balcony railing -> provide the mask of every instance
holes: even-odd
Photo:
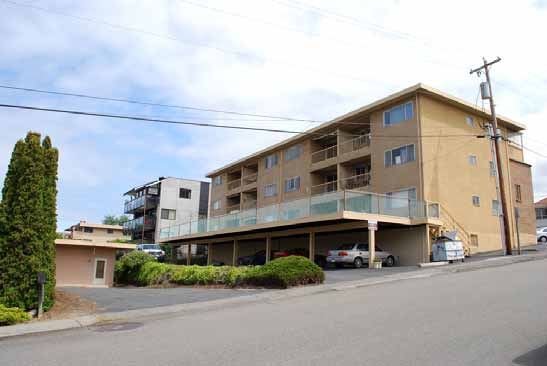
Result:
[[[140,217],[123,223],[123,230],[124,234],[130,234],[136,232],[142,231],[144,223],[144,230],[153,230],[155,227],[156,221],[155,217],[145,216]]]
[[[329,159],[337,157],[337,145],[334,145],[318,151],[312,153],[311,157],[312,163],[316,163]]]
[[[124,207],[124,213],[131,213],[136,210],[144,207],[146,202],[146,209],[153,208],[157,206],[158,196],[152,195],[144,195],[125,202]]]
[[[333,182],[322,183],[324,184],[315,185],[311,187],[311,195],[325,194],[326,193],[333,192],[337,191],[338,187],[338,181],[331,181]]]
[[[241,204],[238,203],[233,205],[227,206],[226,211],[229,213],[236,211],[240,211],[241,207]]]
[[[242,203],[242,208],[243,210],[252,209],[256,209],[257,207],[257,201],[255,200],[250,200],[252,201],[247,201]]]
[[[243,177],[243,185],[248,185],[256,182],[257,180],[257,173],[252,173],[254,174],[250,174]]]
[[[360,189],[366,187],[370,185],[371,178],[371,174],[370,173],[366,173],[364,174],[358,175],[350,177],[345,178],[341,180],[341,189],[345,190]]]
[[[186,223],[162,228],[160,232],[160,238],[165,239],[201,233],[210,233],[225,229],[251,226],[259,224],[284,221],[326,215],[344,211],[410,218],[439,218],[439,204],[431,202],[394,197],[380,194],[357,191],[338,191],[333,192],[255,209],[244,210],[237,213],[191,221]]]
[[[241,186],[242,181],[240,177],[239,179],[233,180],[227,183],[228,189],[228,190],[232,190],[237,188]]]
[[[341,154],[343,154],[361,149],[370,146],[371,135],[370,134],[366,134],[366,135],[359,136],[351,140],[345,142],[340,145],[340,150]]]

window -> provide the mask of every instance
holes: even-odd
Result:
[[[479,245],[478,235],[474,234],[470,234],[470,245],[476,247],[480,246]]]
[[[168,209],[161,209],[161,219],[171,220],[175,220],[176,218],[176,210]]]
[[[288,161],[297,159],[302,155],[302,151],[303,151],[302,145],[295,145],[285,150],[284,157],[285,157],[285,161]]]
[[[537,208],[535,209],[536,213],[536,219],[538,220],[547,219],[547,208]]]
[[[476,195],[473,195],[472,198],[472,202],[473,206],[480,207],[480,197]]]
[[[264,188],[264,197],[272,197],[277,195],[277,184],[269,184],[271,185],[266,185]]]
[[[278,164],[278,156],[277,154],[273,154],[268,156],[265,159],[265,169],[269,169]]]
[[[213,178],[213,184],[216,185],[221,185],[222,183],[222,176],[217,176]]]
[[[492,215],[495,216],[499,216],[500,214],[500,205],[498,200],[492,200]]]
[[[188,199],[192,198],[191,197],[191,190],[189,189],[184,188],[180,188],[179,191],[179,198]]]
[[[469,155],[468,160],[469,160],[469,164],[473,166],[476,166],[477,164],[477,156],[473,155]]]
[[[221,208],[221,201],[219,200],[217,200],[213,202],[212,207],[215,210],[217,210]]]
[[[385,154],[385,166],[388,167],[394,165],[400,165],[415,160],[415,145],[413,144],[386,151]]]
[[[158,187],[149,187],[147,191],[149,193],[147,194],[153,195],[157,195],[159,194],[159,190]]]
[[[369,244],[359,244],[356,249],[360,251],[367,251],[369,250],[368,245]]]
[[[521,186],[519,184],[515,184],[516,200],[516,202],[522,202],[522,197]]]
[[[114,234],[114,230],[112,229],[107,229],[107,234]]]
[[[497,176],[497,168],[494,163],[495,162],[491,161],[489,162],[490,170],[490,176],[495,177]]]
[[[300,190],[300,176],[288,179],[285,180],[285,192],[289,192],[296,191]]]
[[[367,173],[367,167],[364,165],[360,166],[358,166],[354,168],[354,175],[356,176],[363,175]]]
[[[466,116],[466,122],[469,127],[473,127],[474,123],[474,120],[472,116]]]
[[[384,126],[386,126],[398,124],[404,121],[413,119],[413,105],[411,101],[407,103],[403,104],[390,109],[384,112]]]
[[[93,228],[89,227],[84,227],[84,232],[87,233],[93,233]]]

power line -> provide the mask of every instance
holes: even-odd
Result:
[[[185,125],[191,126],[217,128],[257,131],[306,135],[331,136],[337,136],[336,132],[329,133],[319,132],[300,131],[266,128],[249,127],[245,126],[219,125],[215,124],[186,121],[158,119],[117,114],[112,114],[63,109],[58,109],[23,105],[5,104],[0,104],[0,107],[5,108],[17,109],[46,112],[61,113],[76,115],[122,119],[158,123]],[[446,135],[373,135],[372,138],[428,138],[446,138],[473,137],[482,138],[482,135],[464,134],[448,134]],[[348,134],[345,136],[364,137],[360,134],[356,135]]]
[[[194,47],[198,47],[205,48],[224,53],[246,58],[257,59],[290,67],[315,72],[319,72],[323,74],[329,74],[335,77],[372,84],[376,82],[351,75],[338,73],[317,68],[296,64],[283,60],[274,60],[244,52],[231,50],[211,45],[198,43],[181,39],[167,34],[162,34],[127,26],[109,22],[99,19],[81,16],[54,10],[34,5],[21,3],[9,0],[0,0],[4,2],[15,6],[31,8],[36,10],[61,16],[73,18],[82,21],[93,23],[128,32],[132,32],[176,42]]]

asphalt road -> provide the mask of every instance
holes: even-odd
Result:
[[[547,259],[513,265],[397,282],[375,286],[313,295],[258,304],[251,304],[166,319],[146,321],[129,330],[120,330],[115,327],[102,327],[6,339],[0,342],[0,364],[14,366],[158,365],[236,365],[240,366],[273,365],[441,365],[445,366],[460,365],[547,365]]]

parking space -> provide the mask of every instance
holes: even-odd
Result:
[[[358,268],[345,267],[343,268],[325,268],[325,284],[339,283],[349,281],[361,280],[374,277],[380,277],[398,273],[414,271],[418,270],[418,266],[401,266],[397,267],[390,267],[388,268],[384,267],[380,269]]]

